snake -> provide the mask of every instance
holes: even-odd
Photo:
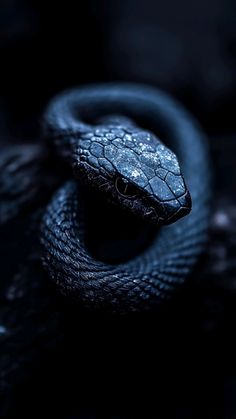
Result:
[[[40,237],[43,265],[52,281],[61,293],[71,301],[93,310],[108,310],[115,313],[137,312],[156,308],[176,293],[186,281],[202,253],[207,241],[210,205],[210,167],[206,137],[194,119],[183,106],[166,93],[154,87],[129,83],[110,83],[70,89],[60,93],[49,102],[43,118],[43,137],[58,159],[70,167],[71,177],[56,190],[45,210],[40,229]],[[83,191],[87,187],[94,198],[93,204],[96,210],[96,200],[107,202],[135,218],[141,219],[155,231],[155,236],[140,253],[125,261],[111,263],[95,257],[87,248],[85,236],[88,229]]]

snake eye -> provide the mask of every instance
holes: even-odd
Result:
[[[135,197],[137,193],[134,186],[131,184],[125,179],[121,177],[117,177],[115,181],[115,186],[118,193],[122,196],[127,198],[131,198]]]

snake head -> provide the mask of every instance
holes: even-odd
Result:
[[[181,171],[176,155],[169,149],[155,136],[147,131],[142,131],[132,125],[125,128],[121,126],[107,126],[96,129],[94,133],[89,133],[82,138],[79,146],[74,153],[74,170],[76,177],[105,193],[110,200],[144,219],[152,221],[155,225],[169,224],[188,214],[191,209],[191,198]]]

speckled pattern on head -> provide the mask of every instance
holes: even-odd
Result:
[[[45,136],[54,144],[55,152],[71,164],[76,181],[70,181],[57,192],[49,206],[43,219],[41,240],[43,248],[43,262],[51,278],[63,293],[88,306],[119,312],[142,310],[155,306],[172,293],[185,279],[193,267],[201,251],[205,241],[208,222],[209,180],[208,162],[205,141],[201,132],[180,105],[158,90],[142,86],[116,84],[112,85],[93,86],[69,91],[60,95],[53,100],[46,111],[44,125]],[[161,228],[155,240],[143,254],[123,264],[111,265],[93,259],[86,249],[83,238],[86,228],[83,215],[83,207],[78,186],[82,182],[101,192],[103,199],[108,199],[132,212],[135,216],[139,216],[158,225],[174,223],[170,226]],[[191,210],[191,199],[187,187],[189,187],[193,203],[193,211],[181,220]],[[145,129],[138,127],[139,119],[145,122]],[[164,133],[165,143],[160,139],[159,132]],[[85,121],[89,119],[95,121],[93,125]],[[149,123],[152,129],[146,130]]]
[[[152,221],[157,224],[167,224],[185,215],[190,211],[191,205],[190,195],[187,189],[175,154],[171,151],[154,135],[140,129],[127,119],[116,117],[113,121],[111,117],[103,120],[103,125],[95,125],[74,144],[72,156],[72,164],[76,178],[87,183],[103,192],[109,200],[110,199],[128,209],[135,214]]]

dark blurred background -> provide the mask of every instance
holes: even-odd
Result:
[[[24,0],[0,0],[0,45],[1,53],[0,144],[5,145],[40,141],[40,119],[48,100],[58,91],[71,86],[104,81],[124,80],[148,83],[163,88],[182,101],[200,122],[209,139],[213,175],[213,197],[211,231],[207,252],[181,295],[160,313],[124,318],[96,316],[72,308],[57,296],[48,284],[37,257],[26,258],[32,245],[37,247],[34,226],[38,222],[37,215],[23,214],[0,228],[1,265],[0,334],[0,388],[2,396],[0,410],[2,417],[40,417],[47,414],[57,417],[85,419],[178,418],[236,419],[236,364],[235,360],[236,304],[236,235],[235,170],[236,140],[235,115],[236,93],[236,3],[232,0],[165,1],[149,0],[100,0],[48,2]]]

